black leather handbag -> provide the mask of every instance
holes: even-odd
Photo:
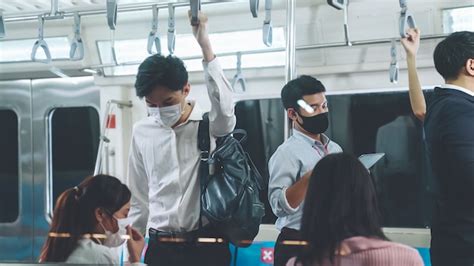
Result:
[[[245,130],[237,130],[226,136],[217,138],[215,150],[209,154],[210,146],[209,121],[207,112],[199,124],[198,143],[201,153],[200,175],[201,193],[201,215],[205,216],[213,226],[226,236],[231,243],[239,247],[245,247],[250,245],[258,232],[261,221],[265,213],[263,204],[259,198],[259,193],[262,189],[263,179],[241,144],[245,141],[247,134]]]

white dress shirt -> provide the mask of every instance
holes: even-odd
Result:
[[[146,117],[134,125],[128,165],[129,170],[127,182],[132,194],[131,210],[129,214],[135,227],[144,233],[150,228],[170,232],[188,232],[198,228],[200,211],[200,186],[198,173],[200,162],[200,151],[198,147],[198,127],[204,113],[195,102],[191,102],[193,108],[188,120],[174,128],[165,127],[158,123],[154,117]],[[206,83],[211,103],[211,110],[209,114],[211,136],[216,137],[227,135],[234,130],[236,119],[234,113],[234,104],[232,98],[232,87],[224,75],[218,60],[215,59],[209,63],[203,62]]]

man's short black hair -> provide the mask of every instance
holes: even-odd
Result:
[[[136,91],[136,95],[141,98],[149,95],[156,86],[163,86],[175,91],[182,90],[188,81],[188,73],[182,60],[176,57],[170,55],[166,57],[156,54],[151,56],[150,56],[141,63],[138,69],[138,72],[135,84]]]
[[[281,92],[281,98],[285,109],[292,108],[299,110],[297,103],[297,101],[303,98],[303,96],[308,95],[324,92],[326,91],[325,87],[320,81],[313,77],[306,75],[301,76],[288,82],[283,88]]]
[[[450,80],[457,79],[461,70],[465,65],[468,59],[474,58],[474,32],[466,31],[462,31],[458,32],[455,32],[451,34],[437,45],[433,54],[435,67],[440,75],[446,80]]]

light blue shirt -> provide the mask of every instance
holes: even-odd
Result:
[[[276,222],[276,228],[280,230],[285,227],[299,230],[302,216],[304,201],[296,208],[292,208],[289,204],[286,197],[286,189],[295,183],[306,173],[312,170],[318,161],[327,154],[342,152],[341,147],[337,144],[329,139],[326,135],[321,134],[322,143],[307,136],[295,129],[292,136],[280,145],[269,161],[269,172],[270,176],[269,185],[269,201],[272,208],[273,212],[278,218]]]

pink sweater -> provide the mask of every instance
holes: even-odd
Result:
[[[341,243],[341,250],[338,255],[335,255],[334,264],[330,263],[329,259],[324,260],[322,264],[313,263],[313,266],[330,266],[334,265],[343,266],[347,265],[354,266],[424,266],[423,262],[417,250],[402,244],[377,239],[362,237],[353,237],[345,240]],[[288,261],[287,266],[299,266],[302,264],[296,263],[296,258],[294,257]]]

